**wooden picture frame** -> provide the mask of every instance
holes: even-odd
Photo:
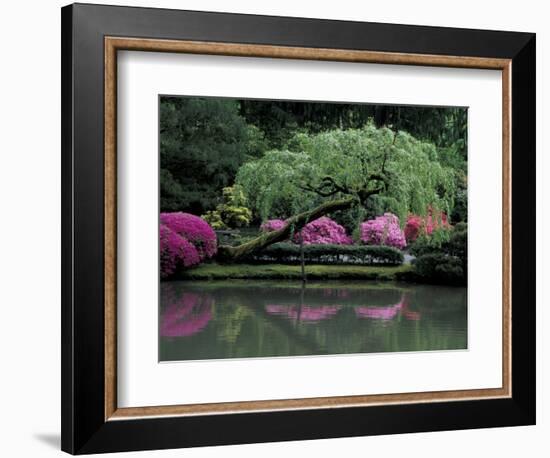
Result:
[[[74,4],[62,9],[62,367],[62,449],[72,454],[302,439],[535,424],[535,34],[210,13]],[[503,258],[502,388],[486,389],[225,403],[118,408],[116,397],[116,242],[117,238],[116,151],[117,52],[121,50],[411,65],[493,69],[502,70]]]

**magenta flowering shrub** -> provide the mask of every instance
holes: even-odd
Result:
[[[161,213],[160,218],[160,272],[161,278],[166,278],[173,274],[179,269],[188,268],[198,264],[205,259],[213,256],[217,250],[216,235],[212,228],[205,221],[198,217],[190,214],[178,212],[179,213]]]
[[[195,246],[186,239],[173,231],[167,226],[161,223],[160,228],[160,264],[161,278],[166,278],[173,274],[178,268],[182,267],[186,268],[198,264],[200,260],[199,254]]]
[[[315,244],[328,244],[347,245],[353,243],[352,239],[347,235],[344,227],[327,217],[321,217],[304,226],[302,230],[294,235],[292,242],[299,243],[300,239],[300,234],[303,238],[304,245]],[[266,220],[260,227],[261,232],[270,232],[278,230],[282,228],[287,224],[286,221],[278,219]]]
[[[321,217],[307,224],[299,233],[294,236],[294,242],[298,243],[300,235],[303,237],[303,242],[305,245],[314,244],[326,244],[347,245],[352,244],[352,239],[347,235],[344,227],[327,217]]]
[[[391,213],[385,213],[385,214],[374,219],[363,222],[360,228],[362,242],[369,245],[384,245],[402,249],[406,247],[406,242],[405,235],[399,224],[399,220],[397,216]]]
[[[161,213],[160,218],[161,224],[166,226],[174,232],[184,238],[189,242],[194,245],[202,262],[205,258],[210,258],[216,254],[217,250],[217,241],[215,232],[208,223],[199,217],[188,213],[176,212],[172,213]]]
[[[278,219],[271,219],[273,220],[268,220],[261,224],[260,229],[260,231],[265,232],[271,232],[276,231],[284,227],[286,223],[284,220]]]

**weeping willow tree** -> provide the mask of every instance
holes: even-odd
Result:
[[[440,164],[437,148],[431,143],[420,141],[404,131],[395,132],[387,128],[376,128],[373,123],[369,123],[362,129],[336,130],[315,134],[298,133],[289,144],[289,149],[269,151],[260,159],[246,163],[239,169],[236,180],[246,194],[251,209],[263,219],[274,218],[284,218],[288,222],[282,229],[262,235],[255,239],[237,247],[222,246],[219,251],[222,258],[235,259],[285,239],[314,219],[337,211],[348,210],[355,207],[364,208],[375,197],[385,210],[397,214],[403,223],[408,213],[425,214],[429,207],[451,213],[455,188],[455,171]]]

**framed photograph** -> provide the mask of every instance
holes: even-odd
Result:
[[[77,4],[62,8],[62,449],[76,454],[535,424],[535,34]]]

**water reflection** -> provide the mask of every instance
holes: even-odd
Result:
[[[375,284],[364,282],[332,282],[328,284],[309,284],[305,289],[298,283],[232,281],[228,282],[161,282],[161,302],[159,332],[161,361],[182,360],[378,352],[462,349],[467,347],[467,313],[465,288],[433,286]]]
[[[265,306],[265,310],[270,314],[284,316],[292,320],[301,322],[312,323],[316,323],[322,320],[330,318],[340,310],[341,306],[339,305],[314,307],[306,305],[294,306],[270,304]]]
[[[210,295],[187,292],[182,292],[178,295],[178,291],[172,288],[165,288],[162,295],[163,309],[160,322],[160,333],[161,337],[177,337],[194,335],[204,329],[212,317],[212,308],[213,300]]]
[[[391,320],[395,318],[399,315],[402,315],[405,319],[412,320],[419,320],[421,316],[420,312],[409,309],[409,293],[404,293],[398,303],[388,306],[369,306],[365,307],[359,306],[355,308],[355,312],[358,318],[374,319],[379,320]]]

